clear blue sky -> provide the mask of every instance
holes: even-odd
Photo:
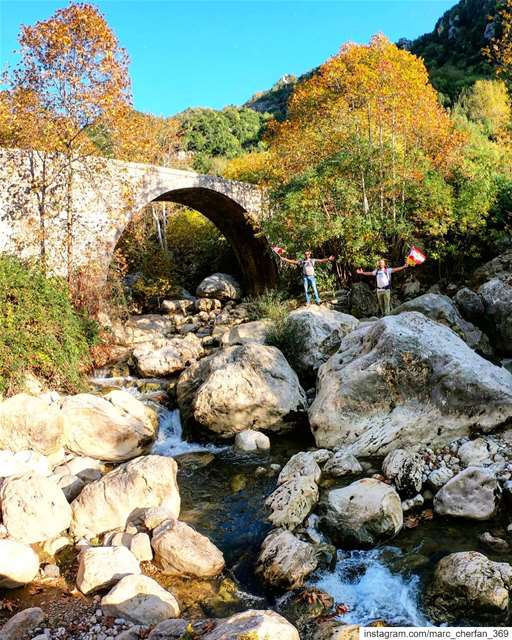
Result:
[[[137,109],[161,115],[171,115],[193,105],[220,108],[229,104],[241,104],[257,91],[266,90],[286,72],[298,75],[318,65],[336,52],[344,41],[367,42],[373,33],[384,32],[393,42],[402,37],[413,38],[431,30],[442,13],[455,4],[455,0],[350,0],[310,1],[234,0],[230,1],[202,0],[175,1],[165,0],[101,0],[96,3],[130,55],[134,103]],[[30,24],[50,16],[54,11],[68,3],[45,0],[0,0],[0,68],[12,62],[20,24]]]

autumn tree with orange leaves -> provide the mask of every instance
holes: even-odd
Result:
[[[2,143],[26,150],[32,165],[33,189],[38,194],[41,258],[45,260],[48,207],[48,196],[59,182],[64,184],[64,202],[58,204],[66,210],[66,246],[68,278],[73,271],[73,245],[75,218],[73,199],[73,181],[79,166],[84,160],[100,153],[94,141],[99,132],[113,130],[118,120],[124,116],[130,104],[130,83],[128,73],[128,57],[98,9],[88,4],[77,3],[56,11],[53,16],[32,26],[23,26],[19,37],[20,61],[6,76],[7,91],[2,96],[2,120],[0,124]]]
[[[297,88],[290,102],[288,117],[285,121],[273,124],[269,137],[271,166],[274,178],[274,206],[266,226],[271,236],[297,250],[306,245],[325,245],[326,251],[337,253],[347,268],[355,262],[372,260],[377,254],[389,250],[398,259],[406,241],[417,233],[426,232],[435,237],[443,237],[454,223],[453,190],[448,181],[454,165],[458,162],[465,137],[456,130],[447,112],[441,107],[436,93],[429,83],[426,69],[419,59],[389,42],[383,35],[377,35],[366,45],[347,44],[310,79]]]

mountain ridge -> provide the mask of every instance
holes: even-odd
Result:
[[[445,102],[449,103],[454,101],[462,89],[479,79],[492,77],[492,70],[481,51],[496,33],[496,0],[460,0],[454,6],[446,11],[437,21],[432,31],[412,40],[401,38],[396,44],[423,59],[427,68],[432,84],[441,94]],[[262,113],[267,111],[280,120],[286,117],[288,102],[296,85],[308,79],[316,72],[315,68],[298,77],[291,74],[284,74],[269,90],[256,93],[242,105]]]

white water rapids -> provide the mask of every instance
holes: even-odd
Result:
[[[349,552],[339,551],[337,564],[333,572],[325,571],[320,574],[319,578],[310,582],[310,584],[327,592],[334,598],[336,603],[342,603],[348,606],[348,612],[340,618],[344,623],[365,625],[377,620],[383,620],[389,624],[404,626],[427,626],[431,624],[419,609],[420,581],[418,576],[407,577],[399,573],[392,572],[382,559],[384,554],[392,554],[399,558],[401,553],[399,549],[387,547],[368,550],[358,550]]]

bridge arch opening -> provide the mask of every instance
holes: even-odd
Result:
[[[228,242],[238,263],[239,269],[231,269],[231,273],[239,271],[244,294],[256,295],[275,286],[277,278],[277,267],[267,240],[262,232],[255,216],[247,211],[244,207],[232,198],[216,190],[200,186],[164,190],[145,202],[140,200],[132,215],[123,228],[119,229],[115,239],[115,247],[131,221],[149,204],[166,202],[180,205],[198,212],[211,222]]]

